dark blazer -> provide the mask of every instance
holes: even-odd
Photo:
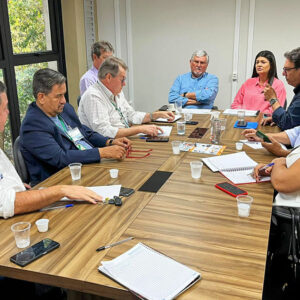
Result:
[[[96,148],[80,151],[69,139],[41,109],[36,104],[36,102],[32,102],[29,106],[25,117],[22,123],[20,133],[20,142],[21,150],[27,166],[30,177],[30,182],[34,185],[42,181],[69,164],[73,162],[80,162],[84,164],[99,162],[101,160],[98,147],[104,147],[108,138],[103,136],[83,125],[81,123],[73,108],[70,104],[66,103],[63,112],[60,114],[67,124],[73,128],[78,127],[85,139],[91,146]]]

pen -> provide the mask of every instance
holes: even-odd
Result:
[[[117,245],[121,244],[130,240],[134,239],[134,237],[129,237],[129,238],[113,243],[112,244],[100,247],[97,249],[95,250],[98,252],[102,250],[104,250],[108,248],[110,248]]]
[[[45,211],[57,209],[64,208],[72,207],[75,205],[73,204],[69,204],[65,205],[52,207],[47,207],[40,210],[41,211]]]
[[[270,163],[259,169],[259,171],[261,171],[267,169],[269,167],[273,166],[274,164],[275,163]]]

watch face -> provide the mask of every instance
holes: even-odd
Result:
[[[277,99],[274,99],[274,98],[270,100],[270,104],[272,105],[277,102]]]

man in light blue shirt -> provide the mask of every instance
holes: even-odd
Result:
[[[192,55],[190,60],[190,64],[191,72],[178,76],[172,86],[170,90],[168,99],[169,103],[174,103],[178,100],[182,100],[182,105],[184,108],[197,109],[210,109],[214,106],[214,101],[218,92],[218,86],[219,82],[217,76],[207,73],[206,71],[209,61],[209,57],[205,50],[196,50]]]
[[[276,133],[270,133],[266,134],[271,141],[271,143],[267,143],[263,142],[262,141],[257,135],[256,137],[256,130],[252,129],[247,129],[242,132],[243,135],[250,141],[257,141],[262,142],[263,147],[276,156],[285,157],[292,151],[284,149],[281,145],[282,144],[289,146],[291,146],[294,148],[292,150],[300,146],[300,126],[298,126],[291,129],[286,130],[282,132]]]

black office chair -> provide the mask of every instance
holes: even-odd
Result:
[[[287,105],[287,100],[286,98],[283,106],[283,107],[286,111]]]
[[[81,101],[81,96],[78,96],[77,100],[77,104],[79,108],[80,99]]]
[[[14,143],[13,148],[13,156],[14,160],[15,168],[21,179],[23,183],[29,183],[29,174],[24,159],[20,150],[20,137],[18,136]]]
[[[218,106],[214,106],[213,105],[212,110],[218,110]]]

